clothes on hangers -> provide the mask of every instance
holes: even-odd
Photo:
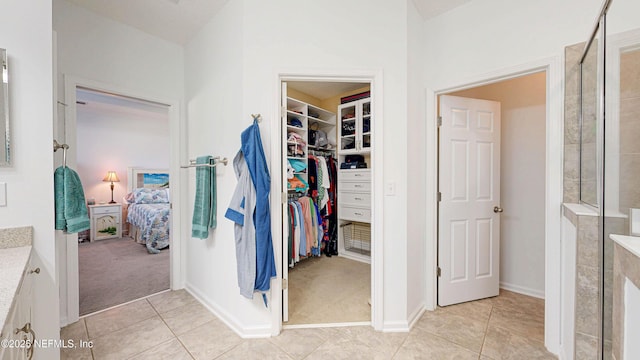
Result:
[[[302,196],[295,200],[290,199],[288,208],[289,230],[289,253],[288,257],[290,268],[302,259],[311,256],[319,256],[323,253],[328,256],[337,255],[337,204],[336,200],[337,182],[337,161],[331,156],[326,157],[315,155],[308,155],[308,179],[309,179],[307,196]]]
[[[276,274],[275,260],[273,251],[271,225],[269,196],[270,190],[270,177],[261,139],[258,123],[258,117],[254,117],[253,124],[241,133],[241,148],[237,157],[242,156],[250,175],[251,180],[249,184],[239,182],[236,192],[241,192],[237,197],[234,193],[234,198],[225,216],[236,223],[235,237],[237,246],[239,241],[244,242],[255,242],[256,254],[240,254],[238,261],[249,262],[254,261],[256,266],[253,291],[249,294],[242,294],[251,300],[254,291],[262,293],[263,301],[267,304],[266,292],[270,290],[270,281]],[[255,189],[255,209],[252,211],[245,206],[245,189],[251,186]],[[243,227],[247,227],[250,222],[248,218],[254,219],[255,235],[244,238],[242,234]],[[240,280],[240,269],[238,269],[238,277]]]

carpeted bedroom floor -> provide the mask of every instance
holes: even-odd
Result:
[[[144,246],[137,243],[131,238],[122,238],[80,243],[78,248],[79,264],[79,284],[80,298],[79,311],[80,315],[84,315],[147,296],[164,290],[169,289],[170,266],[169,261],[169,248],[162,250],[160,254],[149,254]]]

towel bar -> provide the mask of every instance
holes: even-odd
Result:
[[[212,159],[213,163],[207,164],[196,164],[196,160],[189,160],[190,164],[188,165],[182,165],[181,168],[202,167],[214,167],[218,165],[218,163],[222,163],[226,166],[228,162],[228,160],[225,156],[225,158],[216,157]]]

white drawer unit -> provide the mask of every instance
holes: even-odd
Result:
[[[339,200],[340,204],[347,206],[353,206],[370,209],[371,205],[371,197],[370,193],[366,193],[346,192],[341,191],[338,195]]]
[[[338,215],[341,220],[355,221],[367,223],[371,223],[371,171],[368,169],[360,169],[356,170],[340,170],[338,177]]]
[[[340,192],[359,192],[370,193],[371,191],[371,183],[369,182],[345,182],[339,181],[338,188]]]
[[[357,170],[340,170],[338,177],[339,181],[343,182],[362,181],[370,182],[371,178],[371,171],[368,169],[361,169]]]
[[[103,240],[113,238],[120,238],[122,235],[122,205],[118,203],[114,204],[91,205],[89,206],[90,224],[91,228],[90,233],[90,241]]]
[[[340,205],[338,208],[338,213],[341,220],[346,220],[362,222],[367,223],[371,223],[371,210],[367,208],[361,208],[357,207],[345,206]]]

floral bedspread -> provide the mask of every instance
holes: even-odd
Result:
[[[170,223],[169,219],[170,211],[170,204],[166,203],[157,203],[155,204],[130,204],[127,217],[128,222],[139,228],[140,234],[138,242],[146,245],[148,251],[153,254],[161,252],[158,250],[168,247],[170,238]]]

